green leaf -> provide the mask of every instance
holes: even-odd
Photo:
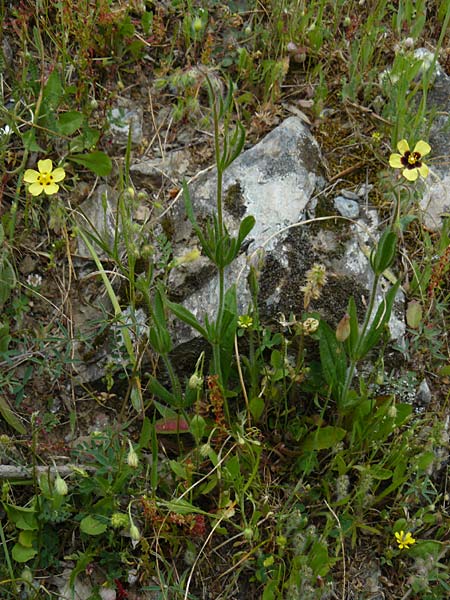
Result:
[[[206,330],[198,321],[195,316],[190,311],[180,304],[170,301],[166,297],[165,303],[174,314],[177,317],[182,321],[190,326],[197,331],[207,340],[210,339]]]
[[[36,512],[34,508],[30,508],[20,507],[14,505],[8,504],[4,504],[5,509],[8,515],[9,520],[13,522],[16,527],[23,530],[28,530],[32,531],[38,529],[38,525],[36,517]]]
[[[17,280],[15,274],[14,269],[11,263],[5,255],[0,255],[0,309],[4,305],[10,296],[12,290],[16,285]]]
[[[80,530],[84,533],[88,535],[95,536],[100,535],[106,531],[107,527],[107,523],[99,520],[92,515],[88,515],[81,520],[80,525]]]
[[[263,398],[259,397],[255,397],[250,400],[249,405],[250,412],[252,416],[252,417],[255,421],[259,421],[260,418],[263,413],[265,407],[265,403]]]
[[[331,448],[344,439],[346,432],[343,428],[331,426],[325,426],[314,431],[307,436],[302,445],[303,450],[307,451],[314,450],[321,450]]]
[[[347,361],[343,345],[337,341],[335,333],[324,320],[320,320],[318,332],[319,334],[319,350],[322,368],[325,379],[333,391],[339,388],[345,380],[347,365]]]
[[[100,136],[100,132],[93,128],[84,125],[82,130],[80,134],[72,139],[69,146],[71,152],[81,152],[85,150],[92,150],[96,145],[98,141]]]
[[[359,339],[359,327],[357,315],[356,304],[352,295],[349,300],[348,307],[347,311],[350,318],[350,335],[346,342],[346,347],[351,358],[355,357],[356,350]]]
[[[170,405],[178,406],[179,402],[176,396],[169,391],[161,384],[159,382],[155,377],[151,376],[149,380],[148,387],[149,391],[156,396],[162,400]]]
[[[112,169],[112,160],[103,152],[99,151],[95,151],[88,154],[74,154],[67,157],[68,159],[89,169],[95,174],[99,176],[105,176],[109,175]]]
[[[37,550],[33,548],[26,547],[19,543],[16,543],[13,547],[11,553],[12,557],[16,562],[20,563],[24,563],[36,556]]]
[[[138,450],[145,449],[148,447],[152,437],[152,431],[153,425],[149,418],[145,416],[142,424],[141,431],[138,444]]]
[[[397,240],[397,234],[393,231],[389,229],[386,229],[381,236],[376,249],[373,249],[370,258],[371,265],[375,275],[380,276],[386,269],[390,267],[395,257]]]
[[[378,342],[384,330],[384,325],[389,322],[395,297],[399,288],[400,283],[398,280],[397,283],[391,287],[380,304],[362,342],[359,354],[359,359],[363,358]]]
[[[57,108],[59,104],[63,94],[63,89],[60,76],[57,70],[53,69],[48,78],[43,90],[42,102],[42,106],[47,113],[54,112]]]
[[[324,577],[330,569],[330,562],[328,554],[327,546],[323,543],[319,541],[315,541],[312,547],[308,552],[309,556],[309,565],[313,571],[314,575]]]
[[[58,131],[64,135],[70,136],[81,127],[84,121],[84,115],[77,111],[68,111],[68,112],[61,114],[58,119],[57,124]]]
[[[34,531],[26,530],[19,532],[19,534],[18,543],[27,548],[32,548],[33,544],[33,542],[36,538],[36,535]]]
[[[0,396],[0,413],[4,420],[15,430],[22,435],[26,435],[26,429],[18,418],[11,409],[6,399],[2,396]]]
[[[242,243],[247,236],[253,228],[256,222],[254,217],[250,215],[244,218],[241,223],[239,229],[237,240],[237,248],[239,253]]]
[[[425,471],[433,462],[435,458],[434,452],[430,451],[426,451],[417,457],[417,461],[416,465],[418,470],[421,471]]]
[[[7,352],[10,343],[12,338],[11,337],[9,327],[9,323],[7,322],[5,323],[0,323],[0,356]],[[1,396],[0,399],[1,402]]]
[[[42,147],[37,143],[36,138],[36,129],[32,128],[22,134],[22,143],[25,149],[26,149],[30,152],[38,152],[43,153],[44,151]]]
[[[369,471],[370,474],[374,479],[384,481],[382,480],[387,480],[391,478],[393,473],[391,470],[387,469],[377,466],[372,466]]]
[[[205,434],[206,428],[206,421],[201,415],[195,414],[190,421],[190,431],[197,443],[201,441]]]
[[[423,541],[418,541],[409,549],[408,553],[411,557],[416,558],[422,558],[429,561],[432,556],[435,560],[438,558],[444,547],[444,544],[441,542],[433,540],[425,540]]]
[[[176,476],[181,479],[184,480],[188,479],[188,475],[187,473],[186,466],[181,464],[175,460],[170,460],[169,463],[171,469]]]
[[[165,502],[161,502],[162,505],[166,507],[169,511],[174,512],[177,514],[183,515],[191,513],[208,514],[199,509],[192,504],[186,500],[182,498],[169,501]]]

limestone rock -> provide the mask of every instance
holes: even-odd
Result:
[[[436,73],[436,77],[427,97],[427,107],[430,109],[434,108],[438,113],[434,119],[430,133],[429,140],[432,150],[432,163],[427,163],[431,168],[431,172],[426,182],[425,192],[420,204],[423,211],[424,224],[431,230],[439,230],[442,225],[442,218],[450,213],[450,138],[449,134],[450,104],[450,77],[439,68]]]
[[[95,190],[93,194],[80,204],[76,218],[79,227],[91,234],[99,238],[111,248],[113,247],[116,233],[116,225],[117,203],[118,196],[116,191],[110,186],[106,184],[101,184]],[[78,238],[78,254],[84,257],[91,258],[89,250],[80,235]],[[100,246],[94,243],[94,247],[100,258],[105,258],[106,254]],[[120,229],[118,232],[120,238]]]
[[[300,315],[304,310],[304,295],[302,291],[306,271],[315,263],[322,263],[327,269],[328,280],[321,297],[309,308],[319,311],[330,324],[337,324],[345,312],[350,294],[354,295],[361,317],[368,299],[372,278],[368,258],[369,248],[376,242],[378,221],[375,211],[365,211],[358,205],[361,216],[357,224],[352,224],[334,209],[328,218],[315,222],[304,222],[320,213],[322,196],[318,193],[323,185],[321,157],[319,147],[306,126],[296,117],[290,117],[270,133],[258,144],[241,155],[225,173],[223,190],[224,220],[229,233],[235,234],[243,216],[254,215],[256,223],[241,254],[226,272],[226,286],[237,283],[238,310],[245,314],[251,299],[247,284],[248,262],[259,262],[259,308],[261,316],[267,321],[279,318],[280,313]],[[217,277],[211,262],[185,264],[184,285],[172,287],[172,294],[203,323],[205,315],[213,319],[217,311],[218,293]],[[190,188],[191,198],[198,221],[202,223],[215,212],[216,175],[213,171],[198,179]],[[194,242],[192,228],[181,201],[171,213],[172,243],[177,254],[187,252]],[[192,331],[186,326],[177,323],[176,336],[179,343],[193,339]],[[401,319],[394,319],[392,328],[398,338],[404,330]],[[380,289],[379,301],[384,297]],[[186,285],[190,280],[194,285]]]
[[[176,150],[167,154],[162,158],[146,159],[138,162],[129,168],[134,180],[137,177],[144,178],[146,182],[156,187],[160,187],[166,178],[174,184],[177,184],[185,178],[189,176],[190,154],[189,150]]]
[[[129,132],[131,128],[131,142],[133,146],[138,146],[142,143],[143,137],[143,108],[129,100],[121,99],[116,106],[112,108],[108,115],[108,119],[113,142],[118,145],[124,146],[127,144]]]

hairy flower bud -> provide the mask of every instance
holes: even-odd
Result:
[[[336,338],[338,342],[343,342],[349,337],[351,330],[350,322],[350,318],[349,314],[345,314],[344,316],[338,324],[336,330]]]
[[[203,381],[203,377],[200,376],[196,373],[195,373],[191,375],[191,376],[188,383],[188,387],[193,390],[197,389],[202,386]]]
[[[133,447],[130,440],[128,440],[129,448],[129,450],[127,458],[127,464],[132,468],[137,468],[139,464],[139,460],[138,456]]]
[[[54,485],[55,490],[59,496],[64,496],[68,494],[68,487],[65,481],[58,474],[55,480]]]
[[[140,540],[141,535],[139,530],[137,526],[132,522],[130,526],[129,532],[130,534],[131,539],[136,542]]]

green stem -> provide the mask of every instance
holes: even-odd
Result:
[[[5,536],[3,526],[0,520],[0,538],[3,549],[4,554],[11,582],[15,588],[15,578],[13,569],[9,553]],[[14,589],[14,592],[17,592],[18,589]]]
[[[378,284],[380,276],[375,274],[374,278],[369,304],[365,317],[361,332],[360,333],[358,341],[354,354],[354,358],[351,359],[350,364],[347,370],[346,377],[341,395],[341,404],[344,405],[353,379],[355,369],[359,359],[359,354],[373,311],[376,298]]]

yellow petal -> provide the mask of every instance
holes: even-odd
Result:
[[[38,172],[32,169],[27,169],[24,174],[23,180],[27,183],[33,183],[37,181],[39,176]]]
[[[389,165],[394,168],[401,168],[404,166],[401,161],[402,157],[400,154],[395,154],[395,153],[390,155],[389,160]]]
[[[422,163],[421,167],[417,169],[422,177],[425,178],[427,177],[429,173],[429,169],[427,165],[423,163]]]
[[[52,162],[49,158],[44,160],[39,160],[38,163],[38,169],[40,173],[50,173],[52,170]]]
[[[398,142],[397,147],[401,155],[404,155],[408,150],[409,152],[409,146],[408,142],[404,139],[403,139]]]
[[[43,186],[39,183],[35,182],[29,186],[28,190],[33,196],[37,196],[41,194],[43,190]]]
[[[63,168],[56,168],[53,172],[52,170],[52,175],[55,182],[62,181],[65,177],[65,172]]]
[[[417,168],[413,168],[415,169],[404,169],[402,173],[405,178],[410,181],[415,181],[418,177],[419,172]]]
[[[430,153],[431,149],[430,145],[424,141],[421,140],[415,145],[414,152],[418,152],[421,156],[424,156]]]
[[[48,185],[47,185],[43,188],[46,195],[52,195],[57,193],[59,189],[59,187],[57,184],[53,183]]]

